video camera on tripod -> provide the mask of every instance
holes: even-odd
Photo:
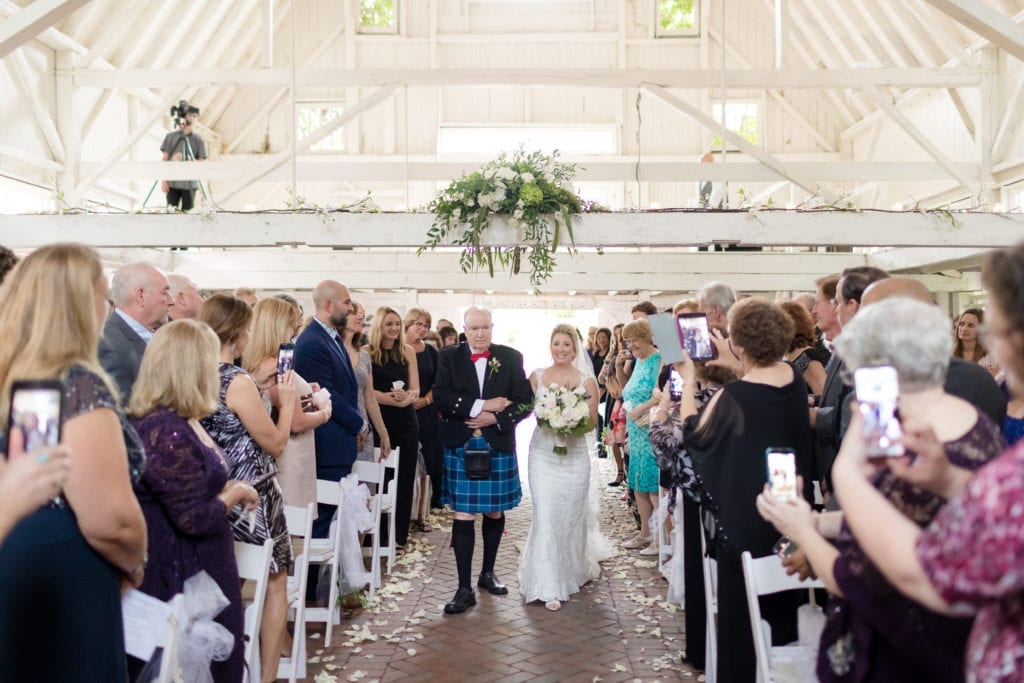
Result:
[[[178,104],[170,107],[170,115],[174,121],[176,127],[184,127],[187,123],[187,114],[194,114],[199,115],[200,109],[190,104],[185,100],[180,100]]]

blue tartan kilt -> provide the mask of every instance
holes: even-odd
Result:
[[[516,457],[511,453],[491,451],[491,477],[485,480],[470,480],[465,473],[462,446],[454,449],[445,447],[444,452],[445,471],[442,503],[450,505],[456,512],[475,513],[494,512],[508,510],[517,506],[521,502],[522,493]]]

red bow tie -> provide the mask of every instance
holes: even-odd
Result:
[[[489,349],[479,353],[475,353],[471,354],[471,362],[475,363],[478,359],[485,358],[483,359],[489,358],[490,354]]]

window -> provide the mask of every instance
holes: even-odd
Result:
[[[657,0],[657,11],[655,35],[659,37],[688,36],[696,36],[699,32],[698,20],[699,10],[699,0]]]
[[[364,33],[397,33],[398,29],[397,18],[397,0],[359,0],[359,32]]]
[[[725,102],[725,127],[754,145],[760,145],[759,124],[759,110],[758,103],[753,101]],[[718,122],[722,122],[722,103],[712,103],[712,117]],[[713,146],[721,147],[723,143],[721,136],[715,135],[713,139]]]
[[[333,104],[300,105],[296,111],[296,127],[297,139],[301,141],[308,137],[321,127],[339,117],[343,110],[342,106]],[[309,151],[318,152],[337,152],[344,151],[344,128],[340,127],[332,131],[329,135],[312,146]]]
[[[538,150],[548,154],[557,149],[563,156],[569,158],[585,156],[618,154],[618,139],[616,127],[612,125],[571,126],[530,126],[444,125],[438,129],[437,154],[438,159],[491,159],[503,151],[511,151],[521,146],[530,151]]]

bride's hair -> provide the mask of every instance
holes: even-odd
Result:
[[[553,328],[549,342],[553,342],[554,338],[557,334],[565,334],[571,338],[575,355],[579,356],[579,348],[578,331],[572,326],[568,324],[562,323],[557,325]]]

